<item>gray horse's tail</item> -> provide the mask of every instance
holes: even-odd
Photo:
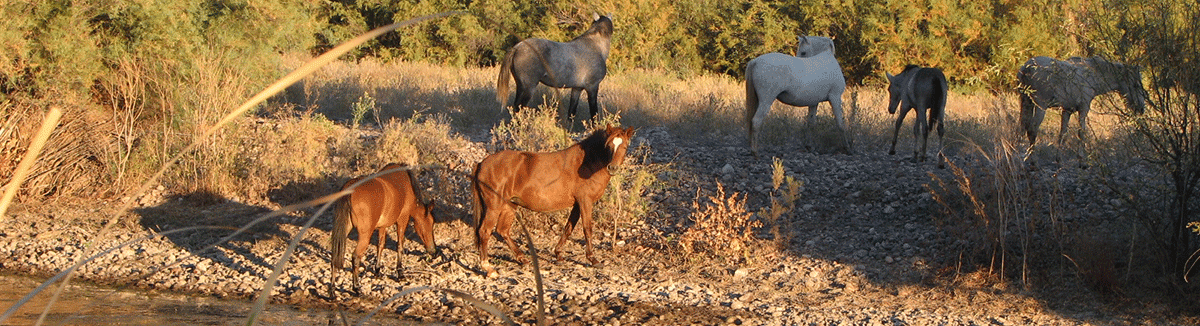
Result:
[[[753,119],[758,108],[759,100],[754,82],[754,68],[756,64],[756,61],[752,60],[746,65],[745,76],[745,85],[746,89],[745,106],[745,123],[750,137],[753,137],[754,133]]]
[[[501,104],[501,108],[503,108],[507,105],[507,101],[509,90],[509,81],[511,78],[511,68],[514,55],[517,50],[517,46],[514,46],[506,55],[502,62],[497,80],[496,93],[497,101]]]

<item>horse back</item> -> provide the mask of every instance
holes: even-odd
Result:
[[[916,71],[916,84],[925,89],[918,89],[913,91],[921,91],[926,98],[926,102],[931,109],[936,109],[940,111],[945,107],[948,94],[948,82],[941,69],[925,67]]]
[[[1043,56],[1028,59],[1018,72],[1018,83],[1032,92],[1029,96],[1041,108],[1056,107],[1062,107],[1072,109],[1090,102],[1098,92],[1092,83],[1096,80],[1094,70],[1085,60],[1076,58],[1065,61]]]
[[[812,57],[801,58],[779,53],[768,53],[754,59],[747,67],[747,83],[754,83],[747,89],[753,88],[762,95],[770,96],[775,95],[780,101],[793,106],[811,106],[835,97],[839,98],[846,89],[845,79],[840,67],[829,51]],[[766,97],[760,97],[758,101],[768,101]]]
[[[580,185],[581,178],[577,174],[579,165],[582,161],[582,152],[576,145],[562,151],[547,153],[535,153],[506,150],[490,155],[481,162],[475,174],[482,192],[493,192],[505,201],[515,201],[523,207],[537,211],[550,211],[567,208],[574,204],[575,189]]]
[[[353,211],[352,219],[356,228],[361,227],[371,227],[371,231],[381,226],[385,218],[396,215],[397,205],[397,191],[386,181],[376,177],[359,185],[350,196],[350,204]]]
[[[549,86],[559,88],[585,88],[597,85],[607,74],[606,63],[607,50],[601,48],[596,44],[585,39],[564,43],[541,39],[527,39],[514,48],[512,63],[512,74],[526,83],[540,82]]]

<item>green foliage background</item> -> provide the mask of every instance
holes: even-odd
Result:
[[[422,61],[453,66],[495,66],[511,46],[529,36],[566,42],[587,28],[594,13],[611,14],[616,25],[609,65],[611,71],[652,70],[684,77],[717,74],[740,78],[746,61],[767,52],[793,53],[798,34],[835,37],[838,58],[851,84],[881,85],[884,72],[898,72],[906,63],[942,67],[957,91],[1011,91],[1016,67],[1031,56],[1044,55],[1056,57],[1106,55],[1154,68],[1156,62],[1136,61],[1143,48],[1127,45],[1139,36],[1126,33],[1131,23],[1157,17],[1138,16],[1146,7],[1138,2],[1116,0],[868,1],[838,0],[755,0],[739,2],[695,0],[599,0],[586,3],[491,0],[201,0],[13,0],[0,3],[0,87],[0,114],[9,125],[23,125],[50,104],[67,107],[69,117],[87,119],[94,148],[82,158],[95,157],[118,176],[138,162],[153,167],[222,116],[223,112],[285,73],[280,67],[281,53],[318,53],[373,28],[424,15],[452,10],[469,12],[386,34],[349,54],[347,60],[375,57],[382,61],[397,60]],[[19,152],[0,153],[0,166],[14,162]],[[1153,2],[1170,8],[1191,6],[1180,1]]]
[[[1032,55],[1066,56],[1092,54],[1078,43],[1088,29],[1079,18],[1097,2],[1084,0],[908,1],[758,0],[739,2],[684,0],[604,0],[587,3],[486,0],[334,0],[318,2],[291,0],[244,1],[232,0],[183,1],[175,0],[98,1],[21,0],[4,3],[0,35],[6,47],[0,55],[0,82],[6,98],[15,94],[45,97],[52,93],[65,93],[84,98],[97,97],[93,86],[112,73],[122,59],[138,62],[151,71],[172,70],[179,79],[202,73],[193,63],[200,57],[243,72],[252,88],[280,74],[275,63],[280,52],[308,51],[318,53],[367,30],[417,16],[451,10],[466,10],[470,13],[389,34],[355,51],[352,56],[425,61],[458,66],[495,66],[510,46],[527,37],[566,41],[587,28],[593,13],[613,14],[616,30],[610,64],[613,70],[642,69],[668,71],[683,75],[714,73],[740,77],[744,64],[754,57],[772,51],[792,53],[797,35],[831,36],[837,39],[839,58],[852,84],[877,81],[884,71],[896,71],[909,63],[942,67],[957,85],[980,89],[1011,85],[1013,68]]]
[[[495,65],[508,48],[523,38],[536,37],[566,42],[586,28],[592,13],[612,13],[616,30],[610,64],[613,70],[644,69],[672,71],[681,75],[715,73],[740,77],[746,61],[767,52],[793,53],[797,35],[831,36],[837,39],[838,55],[852,84],[880,80],[883,71],[896,71],[910,63],[942,67],[956,84],[974,88],[997,87],[1011,84],[1014,67],[1033,55],[1063,56],[1084,54],[1074,41],[1084,29],[1077,17],[1084,9],[1086,0],[976,1],[926,0],[912,1],[762,0],[738,2],[711,1],[621,0],[597,1],[589,4],[494,1],[335,1],[322,8],[326,29],[319,36],[321,46],[328,46],[365,30],[405,18],[448,10],[468,10],[472,15],[458,16],[379,40],[358,53],[389,59],[425,60],[452,65]]]

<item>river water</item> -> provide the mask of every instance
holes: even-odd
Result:
[[[249,301],[160,293],[129,289],[117,289],[73,281],[51,308],[44,321],[43,325],[244,325],[253,304]],[[319,309],[299,309],[284,305],[269,305],[259,321],[265,325],[299,325],[342,324],[337,312]],[[0,309],[7,311],[19,300],[40,285],[45,280],[24,276],[0,275]],[[2,325],[34,325],[58,285],[51,286],[24,305],[8,320],[3,321]],[[412,325],[412,322],[402,322],[390,317],[375,316],[368,325]],[[349,323],[354,325],[364,314],[348,314]]]

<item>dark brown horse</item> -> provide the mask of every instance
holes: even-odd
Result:
[[[358,234],[357,244],[352,257],[351,271],[353,276],[354,291],[359,292],[358,266],[362,256],[368,246],[372,235],[376,230],[380,230],[377,258],[373,266],[378,271],[378,258],[382,253],[388,227],[395,225],[398,231],[397,258],[397,274],[401,267],[399,254],[403,247],[405,230],[412,219],[416,232],[425,245],[427,253],[432,253],[434,249],[434,239],[432,235],[433,218],[432,214],[433,204],[421,204],[411,170],[398,170],[402,166],[390,164],[382,171],[397,170],[369,180],[355,188],[351,195],[339,199],[338,207],[335,213],[335,223],[331,237],[332,265],[335,280],[337,272],[344,267],[343,261],[346,241],[352,225]],[[343,191],[363,178],[352,178],[344,184]]]
[[[585,139],[566,149],[549,153],[534,153],[506,150],[490,155],[476,166],[473,183],[476,227],[476,242],[480,255],[480,263],[489,278],[498,274],[488,261],[488,243],[493,231],[498,232],[514,255],[515,259],[522,264],[529,262],[513,240],[510,233],[515,217],[515,205],[535,211],[544,212],[572,208],[554,252],[557,260],[562,261],[562,249],[576,224],[581,222],[586,244],[586,257],[592,265],[599,264],[593,254],[592,231],[593,223],[592,214],[594,205],[604,193],[609,181],[609,166],[620,164],[623,160],[630,140],[634,132],[632,128],[623,129],[610,126],[595,132]]]

